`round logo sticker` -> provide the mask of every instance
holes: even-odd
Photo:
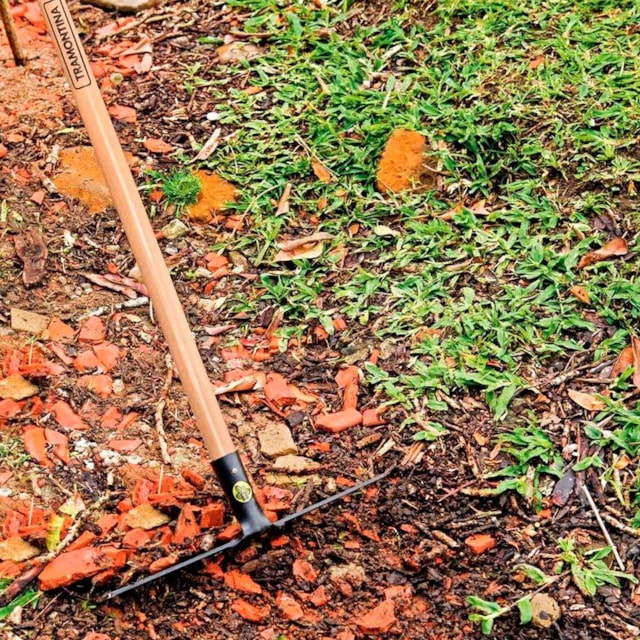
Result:
[[[239,481],[233,485],[232,490],[233,497],[240,503],[246,503],[250,501],[253,495],[251,487],[248,483],[243,481]]]

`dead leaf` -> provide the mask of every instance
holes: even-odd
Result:
[[[632,346],[627,346],[621,352],[612,367],[610,374],[610,379],[616,379],[629,367],[634,366],[634,352]]]
[[[616,256],[625,256],[628,252],[628,243],[622,238],[614,238],[599,249],[588,253],[579,260],[578,269],[582,269],[594,263]]]
[[[319,257],[324,252],[324,241],[334,238],[331,234],[324,232],[320,232],[310,236],[289,241],[277,244],[280,250],[273,259],[274,262],[283,262],[298,259],[311,259]]]
[[[136,291],[131,288],[113,282],[111,279],[99,274],[83,272],[78,272],[84,277],[91,282],[99,286],[119,292],[131,299],[134,299],[138,297]]]
[[[633,355],[633,361],[634,371],[632,381],[636,389],[640,389],[640,339],[635,336],[631,336],[631,344]]]
[[[544,65],[546,61],[545,56],[543,53],[530,61],[528,65],[529,69],[534,70]]]
[[[141,528],[147,530],[156,528],[166,524],[170,521],[170,517],[158,510],[149,503],[144,503],[130,510],[125,517],[125,523],[132,528]]]
[[[330,171],[319,161],[315,160],[316,161],[312,161],[312,168],[315,175],[318,179],[326,184],[332,183],[332,175]]]
[[[161,153],[163,154],[171,152],[173,149],[172,145],[160,139],[154,138],[146,138],[142,145],[148,150],[153,153]]]
[[[136,19],[132,17],[123,17],[111,22],[104,26],[97,29],[95,32],[96,38],[103,38],[109,35],[112,35],[132,26]]]
[[[279,201],[277,209],[275,213],[276,216],[283,215],[289,212],[289,200],[292,186],[291,183],[287,183],[284,188],[282,195]]]
[[[214,395],[221,395],[234,392],[258,390],[264,388],[266,381],[266,376],[264,372],[260,371],[254,371],[225,383],[219,383],[214,386]]]
[[[262,54],[262,50],[254,44],[236,41],[222,46],[217,49],[218,60],[221,64],[225,64],[250,60]]]
[[[38,387],[27,380],[22,376],[18,374],[14,374],[7,377],[7,378],[0,380],[0,398],[4,399],[21,400],[32,396],[38,393]]]
[[[198,161],[203,161],[209,158],[218,145],[222,129],[218,127],[213,132],[194,159],[189,162],[189,164]]]
[[[17,562],[22,562],[30,559],[40,554],[39,549],[21,538],[17,536],[12,536],[1,542],[0,543],[0,560],[5,561],[9,560]]]
[[[15,237],[15,247],[16,253],[23,263],[23,280],[26,286],[31,286],[40,282],[46,274],[45,263],[48,255],[48,251],[41,236],[34,229],[30,229]]]
[[[557,481],[554,487],[552,495],[552,501],[555,506],[564,506],[568,501],[575,487],[576,477],[575,473],[570,469]]]
[[[605,409],[605,403],[591,394],[578,391],[572,389],[568,389],[568,395],[574,402],[583,408],[592,411],[600,411]]]
[[[583,286],[577,285],[573,285],[569,290],[570,293],[581,302],[585,304],[590,304],[590,297],[588,292]]]

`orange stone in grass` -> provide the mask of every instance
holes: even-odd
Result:
[[[418,132],[396,128],[391,134],[386,144],[378,165],[376,187],[383,193],[397,193],[416,186],[421,186],[425,188],[434,188],[436,184],[434,172],[427,168],[426,147],[426,138]]]
[[[214,172],[209,172],[202,170],[195,173],[201,183],[201,191],[197,202],[188,208],[187,215],[190,220],[196,222],[209,222],[215,215],[227,210],[237,197],[238,193],[237,188],[232,184]]]

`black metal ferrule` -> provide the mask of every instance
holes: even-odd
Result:
[[[232,452],[212,462],[213,469],[230,504],[234,514],[242,528],[244,536],[251,535],[265,530],[272,526],[256,499],[251,483],[240,458],[237,452]]]

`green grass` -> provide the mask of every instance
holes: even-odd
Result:
[[[166,199],[167,203],[175,207],[178,213],[186,206],[196,203],[202,187],[199,177],[192,172],[189,168],[183,167],[179,167],[174,169],[167,173],[163,173],[156,171],[147,171],[147,174],[154,180],[154,185],[161,190]]]
[[[560,371],[575,356],[594,363],[618,355],[640,321],[640,282],[634,244],[638,227],[636,185],[640,177],[640,35],[636,29],[640,6],[633,1],[440,0],[426,22],[412,19],[412,2],[399,2],[381,23],[364,25],[353,2],[329,2],[326,9],[313,9],[311,3],[235,0],[230,5],[254,12],[242,28],[271,36],[255,40],[264,53],[254,60],[218,70],[191,69],[186,79],[192,92],[204,92],[219,115],[218,124],[234,136],[226,137],[208,165],[242,187],[236,207],[249,223],[249,232],[222,238],[216,250],[237,250],[250,260],[258,275],[251,293],[228,297],[224,311],[231,316],[242,311],[255,318],[267,305],[285,310],[284,335],[302,335],[318,324],[332,332],[331,319],[339,311],[349,320],[346,341],[365,334],[373,346],[402,346],[407,359],[386,358],[365,367],[369,383],[391,404],[402,406],[410,416],[416,409],[435,424],[450,407],[441,395],[481,397],[499,424],[499,443],[508,462],[492,476],[498,491],[514,490],[539,507],[547,496],[541,485],[582,461],[563,461],[561,436],[539,425],[542,419],[532,402],[538,381],[553,366]],[[599,450],[592,462],[633,519],[640,506],[640,407],[629,397],[630,385],[623,380],[612,392],[607,408],[584,427],[584,434]],[[424,133],[443,181],[442,190],[383,197],[375,189],[376,162],[391,131],[400,126]],[[335,236],[328,251],[318,259],[273,264],[277,240],[326,230]],[[631,255],[578,269],[579,259],[620,232],[630,243]],[[276,204],[288,182],[293,185],[289,213],[275,216]],[[319,161],[337,178],[328,184],[315,178],[311,163]],[[575,284],[585,288],[591,300],[586,305],[570,293]],[[529,409],[515,414],[510,408],[516,395]],[[212,51],[220,42],[204,37],[198,46]],[[602,229],[605,219],[614,219],[617,229]],[[237,79],[257,94],[235,89]]]

